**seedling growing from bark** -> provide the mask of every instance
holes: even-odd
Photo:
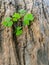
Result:
[[[6,17],[5,21],[1,23],[6,27],[11,27],[13,24],[13,22],[10,17]]]
[[[17,23],[17,20],[21,18],[20,14],[18,13],[14,13],[13,17],[12,15],[14,23],[16,21]]]
[[[33,14],[29,13],[26,13],[26,10],[22,9],[17,12],[19,13],[14,13],[12,17],[6,17],[6,19],[1,23],[6,27],[10,27],[15,23],[19,22],[19,21],[23,16],[22,23],[23,21],[23,26],[24,26],[28,25],[26,26],[30,25],[30,24],[34,19],[34,18]],[[16,26],[15,33],[18,37],[19,36],[21,35],[23,31],[22,32],[22,27],[18,26]]]
[[[18,11],[22,17],[23,16],[26,14],[26,10],[22,9]]]
[[[30,13],[27,13],[24,17],[23,21],[23,25],[30,25],[30,21],[33,21],[34,20],[34,16]]]
[[[16,35],[19,36],[21,35],[23,31],[22,32],[22,27],[18,26],[15,30]]]

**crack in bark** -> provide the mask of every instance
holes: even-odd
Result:
[[[13,40],[16,40],[14,41],[15,42],[15,49],[16,49],[17,59],[18,59],[18,61],[17,62],[18,62],[18,65],[21,65],[20,57],[19,57],[19,48],[18,47],[17,37],[15,36],[15,34],[13,34]],[[13,31],[15,29],[15,26],[13,27]],[[19,62],[18,61],[19,61]]]
[[[2,50],[2,43],[1,45],[2,41],[2,38],[1,33],[2,33],[0,29],[0,53]],[[1,25],[0,28],[1,30]]]
[[[26,65],[25,58],[25,50],[27,46],[27,32],[25,35],[26,42],[24,47],[23,48],[23,57],[24,65]]]
[[[31,28],[29,30],[30,37],[32,37],[32,42],[34,42],[33,32]]]
[[[44,8],[43,1],[43,0],[42,1],[42,5],[43,13],[46,20],[47,18],[46,13]]]
[[[25,60],[25,46],[23,49],[23,57],[24,65],[26,65]]]
[[[25,11],[27,9],[26,5],[25,0],[23,0],[25,4]]]

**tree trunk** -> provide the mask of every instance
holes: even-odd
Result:
[[[49,0],[0,0],[0,65],[49,65]],[[34,22],[33,21],[28,29],[28,27],[24,27],[23,30],[23,34],[20,36],[15,36],[13,33],[13,27],[9,28],[6,27],[6,29],[1,23],[5,18],[6,17],[11,16],[12,14],[20,9],[22,9],[22,8],[27,10],[29,14],[30,11],[31,12],[33,13],[35,17]]]

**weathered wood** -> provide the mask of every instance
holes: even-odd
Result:
[[[0,5],[1,7],[0,12],[1,10],[0,16],[1,20],[4,20],[4,17],[12,15],[14,11],[15,12],[17,10],[22,9],[22,8],[27,10],[29,14],[31,12],[34,14],[35,18],[34,23],[33,21],[28,29],[28,27],[24,27],[23,30],[23,34],[22,35],[18,37],[18,35],[15,39],[14,41],[13,36],[12,32],[13,34],[13,29],[11,28],[7,28],[3,29],[5,28],[1,26],[3,25],[1,25],[0,30],[1,31],[2,27],[3,28],[2,32],[1,32],[0,31],[0,35],[1,33],[0,40],[2,40],[2,42],[0,41],[2,48],[1,46],[2,50],[1,49],[2,52],[0,53],[4,54],[0,57],[3,59],[0,60],[0,64],[3,65],[49,65],[49,2],[48,4],[49,0],[11,0],[13,1],[9,0],[4,0],[3,2],[3,0],[2,1],[2,5]],[[5,5],[4,1],[7,3]],[[11,3],[12,1],[12,5]],[[1,3],[1,0],[0,1]]]
[[[1,37],[0,37],[2,40],[1,40],[2,41],[1,44],[2,44],[2,58],[4,58],[2,60],[3,61],[3,65],[17,65],[18,62],[18,59],[17,59],[17,53],[15,57],[15,53],[16,53],[14,49],[16,47],[14,46],[15,42],[13,41],[13,35],[12,35],[13,34],[12,28],[5,28],[4,26],[2,26],[1,22],[0,22],[1,28],[0,28],[0,31],[2,31],[2,33],[1,33]],[[2,5],[1,5],[1,16],[0,16],[2,18],[2,22],[5,19],[5,17],[11,16],[15,12],[15,7],[14,7],[14,4],[12,5],[12,2],[14,2],[13,0],[11,3],[10,0],[9,1],[8,0],[4,0],[4,1],[2,0]],[[3,14],[3,15],[2,14]],[[1,37],[2,37],[2,38]],[[2,65],[2,64],[1,65]]]

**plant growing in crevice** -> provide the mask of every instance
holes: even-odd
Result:
[[[22,27],[18,26],[15,30],[16,35],[18,35],[18,36],[22,34],[23,30],[22,32]]]
[[[10,17],[8,17],[5,19],[6,20],[1,23],[6,27],[11,27],[13,24],[13,22]]]
[[[24,26],[28,25],[26,26],[30,25],[30,24],[34,19],[34,18],[33,14],[25,12],[27,11],[23,9],[22,9],[18,11],[18,13],[15,12],[12,16],[13,17],[6,17],[4,21],[1,23],[6,27],[12,27],[12,25],[15,25],[13,24],[19,22],[20,19],[23,18],[22,21],[23,26]],[[15,30],[15,34],[18,36],[20,36],[23,32],[22,27],[20,26],[16,26]]]

